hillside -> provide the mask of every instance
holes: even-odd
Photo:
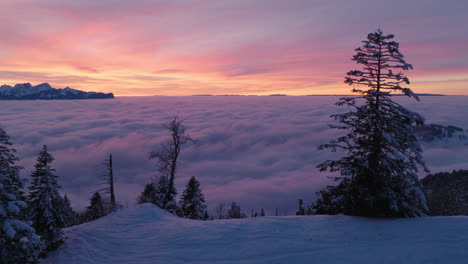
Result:
[[[128,263],[254,263],[427,263],[464,263],[468,255],[468,217],[428,217],[412,219],[383,220],[344,216],[274,217],[262,217],[246,219],[205,221],[196,221],[177,218],[164,212],[149,203],[130,209],[126,209],[92,222],[66,229],[67,241],[43,263],[48,264],[64,263],[68,264],[81,263],[111,264]]]

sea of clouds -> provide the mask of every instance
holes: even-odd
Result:
[[[124,97],[108,100],[2,101],[0,111],[0,125],[11,137],[21,159],[20,165],[25,168],[22,172],[23,178],[29,178],[38,152],[45,143],[56,159],[52,164],[60,178],[63,193],[67,193],[76,209],[82,210],[88,203],[91,193],[100,188],[102,163],[109,153],[113,154],[117,199],[125,205],[132,206],[145,184],[157,176],[156,161],[148,159],[148,152],[157,150],[160,143],[168,139],[168,131],[163,127],[177,114],[186,121],[187,133],[195,140],[183,148],[175,185],[180,195],[190,176],[195,176],[200,180],[210,211],[220,202],[238,201],[246,213],[263,208],[271,215],[278,207],[280,214],[294,214],[297,207],[297,199],[302,197],[307,205],[314,200],[316,191],[333,182],[327,177],[333,174],[318,171],[316,165],[322,161],[338,157],[340,153],[317,150],[317,146],[327,142],[342,133],[327,127],[334,121],[328,116],[346,109],[334,105],[339,96],[270,97],[250,96],[202,96],[198,97]],[[400,103],[425,116],[428,123],[457,126],[468,130],[468,97],[459,96],[422,97],[420,103],[403,97],[396,98]],[[432,173],[456,169],[468,169],[468,141],[453,138],[422,144],[425,160]]]

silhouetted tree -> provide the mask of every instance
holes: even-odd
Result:
[[[226,204],[224,203],[220,203],[216,206],[215,211],[217,219],[222,219],[226,218]]]
[[[204,196],[200,187],[200,184],[196,178],[193,175],[188,182],[184,191],[180,199],[179,205],[181,213],[181,216],[186,218],[193,219],[204,219],[205,214],[206,212],[206,208]]]
[[[427,198],[427,201],[429,209],[429,215],[441,215],[445,216],[454,215],[468,215],[468,170],[461,170],[449,172],[430,174],[421,180],[422,185]]]
[[[233,218],[243,218],[247,217],[241,212],[241,207],[236,202],[232,202],[230,207],[227,212],[226,218],[230,219]]]
[[[156,194],[156,189],[153,183],[148,183],[150,184],[146,184],[144,190],[140,195],[138,198],[138,204],[149,203],[157,204],[156,203],[156,199],[157,201]]]
[[[423,124],[423,117],[391,100],[392,92],[401,92],[409,97],[418,98],[410,89],[400,85],[409,84],[409,79],[401,72],[412,69],[412,65],[406,62],[399,50],[399,44],[392,40],[395,35],[385,35],[379,30],[368,35],[362,47],[357,48],[353,60],[357,63],[363,65],[363,69],[348,72],[345,83],[353,86],[353,92],[361,95],[341,98],[337,105],[346,107],[349,111],[331,116],[341,124],[331,127],[349,131],[348,134],[319,147],[319,149],[341,149],[347,152],[347,155],[337,160],[329,160],[318,165],[321,171],[340,172],[340,176],[335,178],[340,184],[321,192],[321,196],[313,207],[325,213],[342,213],[352,215],[397,217],[411,217],[423,215],[427,208],[424,195],[420,188],[417,175],[418,165],[427,170],[421,156],[422,151],[414,134],[412,126]]]
[[[116,201],[114,189],[114,180],[113,163],[112,154],[110,154],[108,158],[103,164],[104,168],[104,172],[102,174],[104,181],[102,184],[104,187],[96,191],[100,193],[100,194],[105,195],[106,199],[102,199],[107,212],[111,212],[115,210],[117,206]]]
[[[71,206],[70,201],[67,195],[65,194],[63,198],[64,216],[64,226],[62,227],[67,227],[75,225],[77,216]]]
[[[209,220],[210,218],[210,217],[207,210],[206,209],[203,217],[203,220]]]
[[[19,160],[16,156],[16,150],[12,148],[12,144],[6,132],[0,127],[0,263],[37,263],[41,245],[40,240],[35,231],[25,219],[24,212],[27,206],[24,196],[23,189],[23,182],[19,176],[20,167],[15,164]]]
[[[176,172],[178,159],[183,145],[192,139],[186,134],[186,130],[182,120],[176,115],[166,127],[171,132],[171,139],[161,145],[159,151],[153,151],[149,154],[151,159],[156,158],[158,161],[158,169],[161,175],[168,179],[168,184],[166,192],[160,203],[160,207],[172,213],[176,213],[178,209],[175,201],[175,197],[177,193],[174,183]]]
[[[105,205],[99,192],[95,192],[91,198],[90,200],[90,204],[87,208],[86,215],[87,221],[90,221],[95,220],[104,216],[107,214],[107,209],[106,211]]]

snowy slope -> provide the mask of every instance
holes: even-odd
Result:
[[[468,217],[430,217],[411,219],[383,220],[343,216],[263,217],[246,219],[206,221],[196,221],[177,218],[167,214],[149,203],[124,210],[90,223],[66,229],[68,239],[62,247],[50,254],[49,258],[43,262],[48,264],[59,263],[73,264],[84,263],[114,264],[125,263],[254,263],[411,263],[464,263],[468,257]]]

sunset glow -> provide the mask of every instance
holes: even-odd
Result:
[[[280,94],[296,95],[319,94],[347,94],[350,89],[343,81],[345,73],[355,67],[350,58],[366,34],[380,27],[385,33],[394,33],[408,61],[416,68],[409,74],[414,92],[468,95],[468,21],[466,4],[462,1],[406,1],[398,0],[371,6],[369,0],[349,1],[262,0],[256,1],[204,0],[168,1],[123,1],[19,0],[0,2],[2,12],[0,27],[3,37],[0,43],[0,85],[30,82],[34,84],[46,82],[57,88],[70,87],[87,91],[113,92],[118,96],[220,94],[253,94],[257,95]]]

